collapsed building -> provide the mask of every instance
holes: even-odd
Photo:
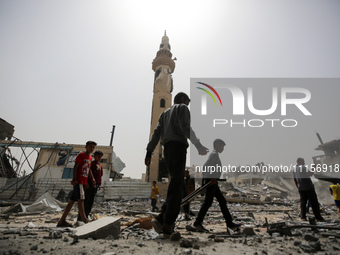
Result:
[[[0,200],[15,202],[31,200],[48,192],[56,198],[61,190],[65,195],[63,200],[67,201],[68,196],[73,188],[70,182],[73,176],[73,172],[74,160],[79,153],[84,150],[84,145],[78,144],[32,142],[21,141],[17,138],[13,138],[14,126],[1,119],[0,120],[1,131],[0,136]],[[129,178],[124,178],[121,172],[125,168],[125,163],[117,156],[113,150],[113,146],[105,146],[99,145],[95,148],[105,153],[100,162],[103,167],[103,183],[102,188],[98,193],[95,200],[99,202],[104,200],[119,199],[123,197],[126,199],[133,198],[145,198],[150,196],[151,184],[143,181]],[[32,189],[32,185],[34,192],[30,195]],[[13,156],[18,154],[21,156]]]
[[[331,141],[324,143],[321,138],[319,134],[317,134],[320,142],[318,146],[315,150],[324,152],[324,154],[318,155],[313,157],[313,161],[316,166],[316,173],[317,173],[316,177],[320,179],[327,180],[327,179],[331,182],[339,182],[339,175],[340,171],[339,167],[340,163],[340,139],[335,139]]]

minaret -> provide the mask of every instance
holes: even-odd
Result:
[[[151,118],[150,135],[150,139],[159,120],[159,116],[167,109],[171,107],[172,103],[172,95],[171,93],[173,89],[172,73],[174,72],[175,67],[175,63],[172,59],[171,47],[169,43],[169,39],[166,35],[166,30],[155,59],[154,59],[152,63],[152,69],[155,73],[154,80],[153,97]],[[152,155],[151,162],[150,166],[147,172],[147,177],[149,182],[156,181],[156,182],[161,181],[161,177],[168,177],[165,167],[164,159],[162,155],[162,147],[159,143],[155,149]]]

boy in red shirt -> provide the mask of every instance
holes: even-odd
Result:
[[[87,183],[88,175],[95,185],[95,181],[91,171],[90,171],[92,159],[91,155],[93,152],[97,144],[93,141],[88,141],[85,146],[86,152],[83,152],[78,155],[75,160],[75,164],[73,170],[73,178],[71,184],[74,186],[72,194],[63,214],[58,223],[56,227],[70,227],[73,225],[66,221],[66,218],[72,208],[75,201],[79,202],[78,203],[78,210],[82,220],[84,223],[88,223],[89,221],[86,217],[84,208],[84,204],[85,194],[84,187]]]
[[[103,171],[102,166],[100,163],[100,161],[103,155],[103,151],[98,150],[94,152],[94,159],[91,164],[91,168],[90,172],[92,172],[92,174],[95,180],[95,183],[93,183],[91,178],[88,178],[86,187],[85,192],[84,208],[87,219],[91,211],[94,201],[95,196],[97,193],[97,191],[101,189]],[[81,219],[80,213],[78,213],[78,221],[82,220]]]

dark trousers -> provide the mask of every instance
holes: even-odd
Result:
[[[94,201],[95,196],[97,192],[97,187],[93,187],[92,184],[91,184],[88,189],[85,189],[85,197],[84,204],[85,214],[88,219],[88,217],[91,211]],[[81,218],[79,212],[78,215],[78,221],[81,221]]]
[[[164,144],[164,154],[166,166],[169,172],[170,176],[170,181],[167,193],[166,201],[162,207],[160,216],[164,214],[164,220],[166,224],[173,224],[178,216],[180,210],[180,206],[183,195],[183,191],[182,187],[184,186],[184,179],[187,149],[187,145],[183,143],[179,142],[172,141]]]
[[[190,203],[191,202],[187,203],[182,207],[184,212],[184,213],[189,214],[190,212]],[[185,198],[188,194],[186,191],[186,187],[184,184],[182,194],[183,194],[183,198]]]
[[[219,184],[214,184],[207,187],[206,192],[205,199],[203,203],[196,219],[196,223],[201,224],[203,221],[206,214],[208,210],[211,206],[213,202],[214,197],[216,198],[218,202],[227,225],[230,226],[232,223],[232,217],[227,207],[227,203],[218,185]],[[210,181],[206,180],[204,184]]]
[[[322,217],[320,213],[320,210],[318,201],[316,193],[314,188],[309,190],[303,191],[299,191],[300,195],[300,202],[301,218],[306,218],[306,209],[307,201],[309,200],[310,203],[314,214],[316,219],[321,219]]]
[[[156,209],[158,212],[158,207],[156,206],[157,202],[157,199],[151,199],[152,212],[154,212]]]

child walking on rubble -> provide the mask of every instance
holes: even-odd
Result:
[[[159,197],[159,189],[156,185],[156,181],[153,181],[153,183],[151,193],[151,200],[152,212],[160,210],[159,209],[156,205]]]
[[[92,208],[97,191],[101,189],[103,171],[102,166],[100,163],[100,161],[103,156],[103,152],[99,150],[98,150],[94,152],[94,159],[91,163],[91,166],[90,171],[95,179],[95,183],[93,183],[91,178],[88,178],[87,183],[85,187],[85,193],[84,208],[86,217],[88,218]],[[81,221],[81,217],[79,212],[78,215],[78,221]]]
[[[92,159],[91,155],[93,152],[97,144],[93,141],[88,141],[85,146],[86,152],[79,153],[75,160],[75,164],[73,170],[73,178],[71,183],[74,187],[73,188],[72,194],[62,216],[58,222],[56,227],[72,227],[72,225],[66,221],[66,218],[73,206],[74,202],[78,201],[78,208],[81,218],[84,223],[88,223],[89,221],[85,214],[84,205],[85,195],[84,186],[86,185],[89,174],[93,183],[95,184],[95,180],[90,170]]]
[[[339,183],[332,183],[334,184],[330,186],[330,192],[333,196],[335,204],[336,205],[339,218],[340,218],[340,187]]]
[[[202,223],[206,214],[208,210],[211,206],[213,202],[214,196],[218,202],[225,220],[227,228],[237,228],[242,224],[234,223],[231,215],[227,207],[227,203],[218,185],[217,180],[221,177],[221,172],[215,171],[217,172],[203,172],[203,186],[209,182],[210,182],[210,186],[207,187],[206,192],[205,199],[202,205],[195,222],[194,223],[194,227],[199,231],[206,232],[210,232],[202,226]],[[225,142],[220,139],[216,139],[213,143],[214,149],[209,156],[203,167],[207,169],[210,165],[214,167],[218,166],[222,167],[221,161],[219,157],[219,153],[223,152],[225,146]]]

